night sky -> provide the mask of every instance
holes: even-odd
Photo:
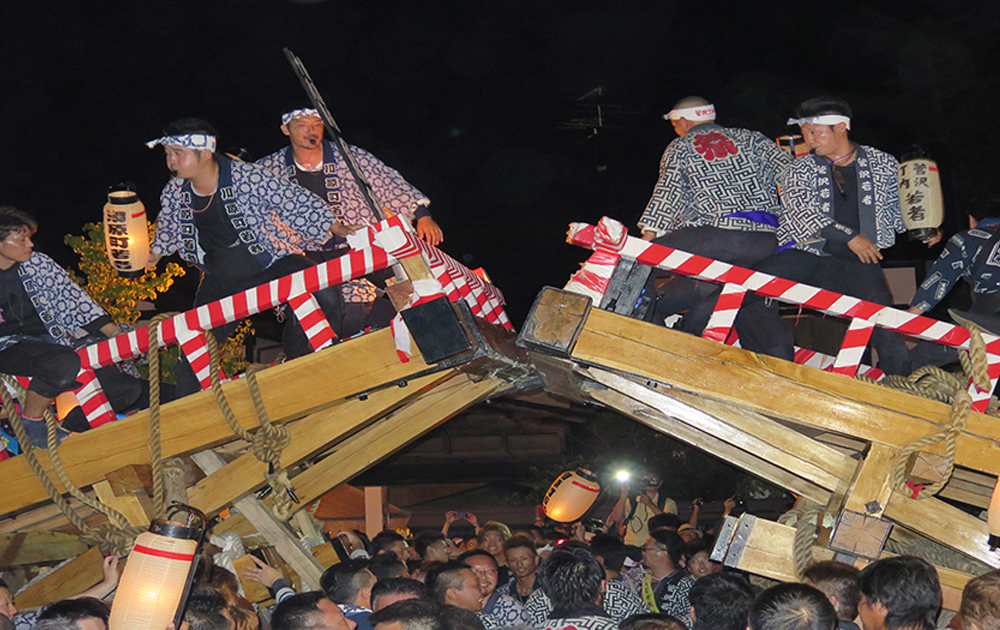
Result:
[[[483,266],[508,298],[508,312],[518,327],[542,285],[561,286],[587,253],[563,243],[566,224],[612,215],[633,228],[656,180],[659,157],[674,133],[662,116],[681,97],[697,93],[716,103],[720,124],[757,129],[772,137],[790,132],[784,123],[800,100],[825,93],[843,96],[855,108],[853,139],[898,155],[914,142],[926,146],[942,168],[949,232],[957,229],[969,198],[995,191],[995,147],[1000,124],[994,113],[1000,94],[997,3],[943,2],[814,3],[794,2],[499,2],[412,0],[408,2],[254,2],[233,0],[217,2],[62,2],[4,3],[1,51],[0,203],[16,204],[41,219],[37,247],[69,266],[76,262],[61,238],[100,218],[108,184],[134,180],[152,218],[156,216],[159,192],[168,177],[161,151],[144,147],[171,119],[198,115],[218,126],[222,148],[246,147],[255,159],[284,146],[278,119],[285,105],[305,98],[280,49],[286,45],[303,59],[350,143],[366,148],[400,171],[433,200],[431,211],[446,233],[443,249],[470,267]],[[609,125],[592,138],[590,129],[561,129],[570,119],[594,116],[576,99],[601,86]],[[895,247],[889,258],[926,256],[918,245]]]

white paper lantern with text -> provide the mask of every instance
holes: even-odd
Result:
[[[149,237],[145,207],[129,184],[120,184],[112,188],[108,195],[108,202],[104,205],[103,222],[106,248],[111,265],[121,277],[138,277],[144,274],[149,255]]]

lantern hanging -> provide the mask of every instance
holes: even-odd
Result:
[[[109,630],[162,630],[172,623],[179,628],[186,600],[197,565],[198,553],[207,522],[205,515],[191,506],[176,504],[168,511],[168,519],[179,511],[189,512],[188,524],[170,520],[153,520],[148,531],[138,536],[129,557],[115,596],[108,625]],[[200,520],[200,525],[190,525],[190,515]]]
[[[1000,479],[999,477],[994,489],[989,506],[987,516],[988,529],[989,533],[988,542],[991,551],[996,551],[1000,546]]]
[[[925,240],[935,234],[943,222],[944,212],[939,172],[936,162],[928,158],[922,149],[917,148],[909,159],[905,159],[898,167],[898,189],[903,221],[911,240]]]
[[[598,497],[601,488],[597,481],[596,475],[587,469],[580,468],[575,471],[568,471],[559,476],[550,487],[543,498],[543,507],[547,517],[559,522],[573,522],[580,519],[591,507]]]
[[[144,274],[149,255],[149,242],[147,221],[144,205],[133,190],[131,183],[122,183],[112,187],[108,194],[108,201],[104,207],[104,223],[105,243],[110,263],[120,277],[138,277]]]

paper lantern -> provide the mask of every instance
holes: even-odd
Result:
[[[943,202],[938,167],[934,161],[922,156],[902,162],[899,166],[898,174],[899,197],[903,220],[911,240],[924,240],[934,235],[942,223],[944,216]]]
[[[802,135],[795,134],[793,135],[786,135],[777,137],[776,142],[779,147],[795,158],[808,154],[810,150]]]
[[[105,243],[111,265],[121,277],[138,277],[144,274],[149,255],[149,240],[145,207],[128,183],[113,186],[108,195],[108,201],[104,207],[104,223]]]
[[[162,630],[176,620],[189,589],[204,525],[200,528],[165,520],[153,520],[148,531],[138,536],[129,557],[115,596],[108,626],[110,630]]]
[[[77,398],[74,392],[70,391],[64,391],[55,398],[56,414],[57,419],[61,421],[66,418],[70,411],[80,406]]]
[[[993,492],[988,510],[988,525],[989,535],[988,542],[990,549],[994,551],[1000,547],[1000,479],[999,477]]]
[[[582,468],[575,471],[568,471],[559,476],[549,488],[543,500],[543,506],[546,516],[558,522],[573,522],[580,519],[590,508],[597,499],[601,489],[596,477],[591,471]]]

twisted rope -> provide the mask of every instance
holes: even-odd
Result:
[[[150,457],[152,474],[154,517],[162,520],[166,515],[166,509],[164,475],[164,466],[162,454],[161,413],[161,366],[159,352],[160,341],[159,334],[159,327],[161,322],[172,317],[173,313],[157,314],[151,321],[148,327],[148,333],[149,345],[147,355],[149,369],[150,405],[149,412],[150,434]]]
[[[801,581],[805,581],[804,572],[813,563],[812,548],[817,531],[821,523],[821,516],[825,511],[825,507],[818,504],[809,504],[801,507],[793,508],[779,517],[779,522],[788,525],[795,525],[795,534],[793,550],[797,577]],[[815,523],[809,520],[815,516]]]
[[[282,452],[290,443],[291,436],[287,428],[282,425],[276,425],[271,422],[256,379],[256,372],[260,370],[259,366],[252,365],[246,370],[245,378],[258,420],[260,426],[255,433],[248,432],[238,421],[223,391],[220,377],[221,359],[218,342],[210,332],[206,332],[205,337],[208,346],[210,359],[210,376],[212,392],[227,424],[236,436],[250,443],[255,457],[260,461],[268,464],[268,471],[264,477],[272,489],[276,491],[272,505],[272,511],[280,520],[287,520],[295,503],[293,499],[294,489],[286,472],[282,467],[280,461]]]

